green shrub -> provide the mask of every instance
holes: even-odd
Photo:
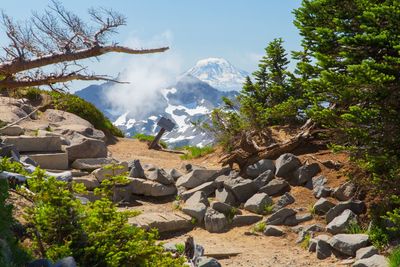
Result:
[[[307,233],[304,238],[304,240],[300,243],[300,247],[306,250],[308,250],[309,246],[310,246],[311,238],[311,234],[309,233]]]
[[[138,133],[131,137],[140,141],[151,143],[155,138],[155,136],[148,135],[140,133]],[[166,141],[160,140],[159,144],[160,144],[162,148],[166,149],[168,148],[168,144],[165,142]]]
[[[118,128],[114,126],[108,118],[92,104],[75,95],[67,93],[61,93],[53,91],[47,91],[34,88],[29,88],[25,90],[22,90],[21,96],[27,98],[31,100],[36,100],[40,98],[40,94],[46,94],[52,97],[52,104],[55,109],[63,110],[74,114],[90,122],[95,128],[111,134],[118,137],[123,137],[124,135],[122,131]]]
[[[369,239],[370,239],[372,244],[377,248],[381,249],[385,247],[389,241],[389,235],[385,227],[382,227],[378,225],[374,224],[373,223],[368,232]]]
[[[367,231],[367,230],[362,228],[357,222],[358,221],[351,221],[347,227],[346,229],[346,233],[351,234],[357,234],[366,233]]]
[[[183,266],[183,258],[173,259],[171,254],[165,253],[161,245],[156,244],[157,232],[153,231],[146,232],[142,229],[128,224],[128,216],[132,216],[132,212],[118,212],[115,206],[108,197],[104,197],[99,200],[83,205],[74,195],[82,192],[82,186],[57,180],[53,177],[46,176],[44,171],[37,168],[30,176],[28,180],[28,187],[34,194],[29,195],[33,200],[35,205],[27,209],[28,216],[26,216],[28,231],[32,238],[32,251],[41,257],[50,259],[54,261],[66,256],[73,256],[80,266]],[[106,196],[110,195],[106,190],[112,190],[113,186],[104,186],[100,192]],[[10,166],[15,169],[16,167],[8,163],[2,164],[2,169],[6,169]],[[115,178],[109,185],[119,183],[119,178]],[[6,210],[0,208],[0,213]],[[4,223],[3,216],[0,224]],[[21,189],[20,193],[27,193]]]
[[[272,203],[268,204],[263,207],[263,213],[264,215],[268,215],[272,213],[274,208],[274,204]]]
[[[181,159],[185,160],[203,157],[204,156],[212,153],[216,150],[211,146],[200,147],[194,146],[184,146],[183,148],[179,148],[177,149],[182,149],[187,151],[188,152],[184,155],[180,156]]]
[[[261,223],[258,223],[253,227],[253,231],[258,232],[264,232],[264,231],[266,228],[266,223],[264,222],[259,222]]]
[[[399,267],[400,265],[400,247],[397,247],[391,252],[388,258],[389,260],[389,267]]]
[[[179,253],[181,255],[183,255],[185,251],[185,244],[181,243],[177,243],[176,245],[175,243],[175,247],[177,251],[177,253]]]

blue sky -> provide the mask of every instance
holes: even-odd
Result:
[[[274,37],[282,37],[288,50],[298,50],[300,39],[297,29],[294,27],[292,10],[300,6],[301,0],[203,0],[199,1],[189,0],[96,0],[79,1],[75,0],[61,1],[66,8],[75,12],[84,18],[87,16],[86,12],[88,8],[98,6],[112,8],[126,16],[128,25],[120,28],[119,34],[113,37],[120,43],[143,46],[169,45],[172,49],[167,53],[178,55],[180,62],[180,67],[182,71],[191,67],[197,60],[208,57],[223,57],[238,67],[250,72],[254,71],[257,66],[257,62],[264,52],[264,48]],[[4,1],[0,6],[6,13],[19,20],[27,19],[33,11],[42,11],[50,2],[46,0],[20,0],[16,1]],[[95,71],[113,75],[119,69],[107,67],[107,62],[114,59],[117,55],[109,55],[99,62],[89,62],[91,69]],[[124,68],[123,63],[118,67]]]

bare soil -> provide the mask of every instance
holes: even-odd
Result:
[[[315,253],[310,253],[294,243],[297,235],[286,228],[286,237],[269,237],[253,233],[251,226],[233,228],[224,233],[217,234],[208,232],[200,227],[186,233],[164,240],[166,242],[175,242],[183,243],[187,235],[193,236],[195,241],[204,246],[206,253],[239,252],[239,255],[226,259],[219,260],[223,266],[251,266],[255,267],[268,266],[340,266],[340,260],[333,257],[322,261],[317,259]],[[190,163],[200,165],[209,168],[218,168],[219,151],[203,158],[183,161],[177,154],[147,149],[147,144],[133,139],[119,138],[116,143],[108,146],[113,156],[118,159],[127,161],[135,159],[141,160],[142,164],[150,163],[163,168],[179,168],[184,163]],[[296,153],[303,162],[318,162],[322,170],[321,174],[328,179],[328,186],[335,187],[346,181],[346,168],[348,160],[347,154],[333,154],[328,151],[320,151],[308,153],[306,149]],[[309,212],[310,208],[316,201],[311,190],[301,187],[292,187],[291,193],[297,201],[289,207],[299,209],[301,213]],[[134,208],[144,212],[173,211],[172,199],[162,199],[156,200],[147,198],[139,198]],[[331,160],[342,164],[344,166],[338,171],[325,167],[320,163],[327,160]],[[315,217],[313,221],[303,223],[308,224],[318,222],[323,223],[323,218]]]

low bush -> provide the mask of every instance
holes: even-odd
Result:
[[[388,258],[389,260],[389,267],[396,267],[400,266],[400,246],[396,248],[395,248],[390,254]]]

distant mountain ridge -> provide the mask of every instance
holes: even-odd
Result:
[[[222,97],[234,98],[238,94],[237,89],[221,91],[215,88],[208,83],[190,74],[189,70],[180,77],[175,85],[162,89],[153,101],[158,104],[149,107],[141,115],[133,114],[128,111],[123,112],[115,110],[109,101],[106,97],[107,93],[112,89],[112,83],[106,83],[99,85],[91,85],[75,93],[75,94],[97,106],[102,111],[113,121],[114,125],[124,131],[127,136],[132,136],[137,133],[141,133],[153,135],[158,131],[157,122],[163,116],[168,118],[175,122],[176,126],[173,131],[166,133],[163,138],[171,147],[188,145],[204,146],[214,141],[212,137],[198,128],[193,122],[209,120],[209,115],[211,111],[222,104]],[[207,73],[217,73],[226,67],[223,61],[219,60],[224,66],[215,65],[215,72],[210,69],[210,65],[206,64]],[[229,83],[234,84],[231,79],[228,83],[225,79],[219,83],[227,87]],[[241,82],[236,81],[235,87]],[[197,67],[197,74],[201,71]],[[195,64],[198,66],[202,64]]]

